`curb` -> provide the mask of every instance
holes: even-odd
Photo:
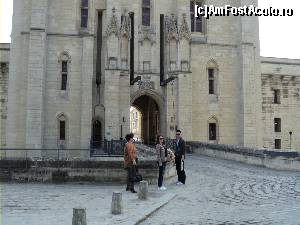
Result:
[[[136,222],[135,221],[134,225],[138,225],[143,222],[152,215],[167,204],[177,196],[177,194],[169,194],[171,195],[164,198],[168,198],[163,202],[161,203],[153,209],[148,213],[146,214],[140,219]]]

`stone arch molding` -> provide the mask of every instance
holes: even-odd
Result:
[[[206,68],[209,69],[210,68],[219,70],[219,66],[215,59],[211,58],[207,63]]]
[[[213,122],[214,122],[218,125],[219,124],[219,120],[218,120],[216,115],[213,115],[209,117],[207,121],[208,123]]]
[[[64,51],[60,53],[58,57],[58,62],[64,61],[68,61],[70,64],[71,60],[71,57],[69,52],[68,51]]]
[[[159,108],[159,111],[162,112],[163,108],[164,98],[154,91],[150,90],[140,90],[138,91],[137,91],[131,95],[131,99],[130,102],[131,106],[133,104],[135,100],[144,95],[148,96],[154,99],[156,102]]]

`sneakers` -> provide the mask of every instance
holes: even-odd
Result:
[[[179,181],[175,183],[177,184],[175,185],[185,185],[181,182]]]
[[[166,187],[162,186],[157,188],[159,189],[157,190],[163,190],[161,191],[168,189]]]

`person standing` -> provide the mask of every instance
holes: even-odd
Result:
[[[185,178],[183,178],[183,174],[182,170],[185,168],[182,168],[182,165],[185,159],[185,142],[183,138],[181,136],[181,130],[176,130],[176,141],[175,156],[176,172],[177,170],[178,182],[175,184],[180,185],[185,184]]]
[[[133,139],[134,135],[131,133],[129,134],[127,134],[125,138],[127,142],[125,145],[124,152],[124,166],[127,171],[127,184],[126,191],[130,191],[133,193],[137,193],[134,188],[134,179],[136,171],[136,162],[137,158],[136,149],[135,145],[133,144],[134,140]]]
[[[159,168],[158,185],[158,190],[166,190],[166,187],[163,186],[163,179],[166,163],[167,154],[167,150],[165,144],[164,138],[162,135],[158,135],[157,137],[156,148],[157,157],[157,161]]]

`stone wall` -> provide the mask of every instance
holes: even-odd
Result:
[[[10,44],[6,43],[0,43],[0,147],[4,147],[6,145],[5,138],[5,132],[7,113],[7,101],[8,83],[9,75],[8,77],[9,71],[9,62],[10,48]]]
[[[300,151],[300,112],[300,60],[272,58],[261,57],[262,73],[262,109],[263,115],[262,119],[263,129],[263,146],[267,148],[275,148],[275,139],[281,139],[281,149],[290,150],[295,150]],[[274,125],[274,118],[281,118],[281,132],[275,132]],[[279,100],[278,104],[274,103],[274,90],[279,90]]]
[[[0,181],[36,182],[111,182],[126,183],[126,179],[127,175],[126,171],[123,167],[123,158],[119,157],[111,158],[104,157],[89,161],[42,161],[20,160],[0,160]],[[149,183],[157,183],[158,170],[156,161],[144,160],[139,160],[138,171],[143,177],[143,179],[149,181]],[[166,168],[165,177],[167,179],[172,177],[176,174],[174,165],[168,164]]]
[[[281,151],[269,149],[248,148],[244,147],[229,145],[219,145],[206,143],[194,142],[187,142],[187,145],[192,152],[203,155],[229,160],[240,162],[252,165],[261,166],[273,169],[280,170],[300,171],[300,153],[293,151]]]

